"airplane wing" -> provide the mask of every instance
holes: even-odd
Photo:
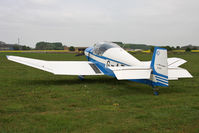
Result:
[[[136,79],[150,79],[152,69],[148,67],[109,67],[109,69],[111,69],[114,73],[117,79],[120,80]]]
[[[23,57],[15,56],[7,56],[7,59],[15,62],[29,66],[35,68],[46,71],[52,73],[56,75],[104,75],[96,65],[91,62],[87,61],[47,61],[36,59],[27,58]]]

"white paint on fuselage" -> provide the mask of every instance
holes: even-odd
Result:
[[[100,56],[96,55],[94,55],[91,51],[90,55],[87,51],[85,51],[85,55],[88,56],[93,59],[101,63],[105,64],[106,67],[120,67],[125,66],[123,67],[128,66],[143,66],[144,64],[140,61],[134,57],[126,51],[124,49],[120,48],[112,48],[108,49],[108,50],[104,52],[101,58]],[[105,58],[107,59],[102,58],[102,57],[107,57]]]
[[[104,52],[103,56],[117,61],[121,62],[125,64],[128,64],[130,66],[143,66],[142,62],[137,59],[130,54],[128,52],[121,48],[112,48],[108,49],[108,50]]]
[[[124,66],[128,66],[126,65],[121,62],[121,63],[117,61],[113,61],[112,59],[105,59],[99,56],[95,55],[91,53],[89,55],[89,53],[85,51],[85,55],[89,57],[90,58],[91,58],[96,61],[101,63],[105,64],[106,67],[115,67],[115,66],[119,67]]]

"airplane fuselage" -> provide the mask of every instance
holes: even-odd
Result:
[[[120,47],[116,44],[108,42],[101,42],[96,44],[92,47],[87,48],[84,52],[88,60],[89,61],[93,62],[100,70],[100,71],[106,75],[114,77],[116,77],[114,73],[109,67],[128,67],[132,66],[134,67],[139,66],[137,67],[145,65],[140,61],[134,57],[122,48]],[[144,83],[143,80],[133,80],[129,79],[129,80],[143,83],[147,84],[151,84],[151,81],[149,80],[144,80]],[[150,67],[149,64],[148,67]],[[107,49],[105,48],[108,47]]]
[[[112,67],[118,68],[125,67],[137,67],[142,68],[142,67],[150,69],[150,62],[142,62],[137,59],[122,48],[120,47],[116,44],[108,42],[101,42],[96,44],[92,47],[90,47],[85,50],[85,54],[88,60],[96,65],[104,75],[113,76],[111,77],[116,77],[116,76],[112,70],[109,68]],[[152,78],[150,79],[128,79],[128,80],[145,84],[150,85],[153,83]],[[165,84],[161,85],[163,86],[166,85],[167,87],[167,83]]]

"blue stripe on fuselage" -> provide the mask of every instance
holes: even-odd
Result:
[[[101,56],[98,56],[92,53],[93,47],[90,47],[88,48],[84,51],[88,52],[88,56],[86,56],[88,60],[89,61],[93,62],[104,74],[110,76],[115,77],[115,75],[112,70],[111,70],[105,66],[105,64],[98,61],[94,59],[89,56],[90,54],[99,58],[104,59],[106,59]]]
[[[93,58],[89,57],[89,61],[93,62],[104,74],[109,76],[116,77],[112,70],[106,67],[105,64],[95,60]],[[88,57],[87,56],[87,58],[88,58]]]

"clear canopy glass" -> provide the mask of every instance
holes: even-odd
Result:
[[[102,42],[100,43],[96,43],[94,46],[93,53],[97,55],[101,55],[100,56],[107,50],[111,48],[120,48],[120,46],[116,45],[118,44],[107,42]]]

